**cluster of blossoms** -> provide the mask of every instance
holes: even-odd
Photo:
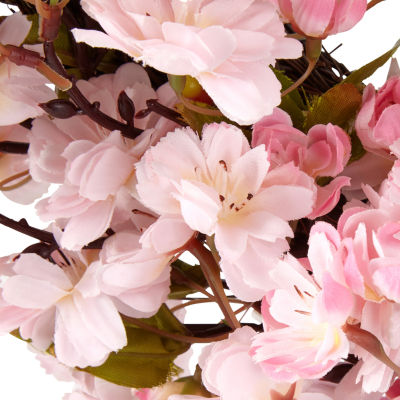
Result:
[[[361,84],[366,70],[329,82],[329,90],[309,91],[306,79],[318,65],[323,38],[352,28],[367,11],[367,0],[142,0],[17,1],[22,11],[5,18],[0,25],[0,100],[0,190],[14,202],[35,205],[38,216],[50,225],[44,231],[0,214],[0,223],[37,239],[37,244],[0,259],[0,331],[30,342],[46,370],[62,380],[74,381],[78,388],[64,400],[341,400],[400,399],[400,339],[396,331],[400,321],[400,72],[394,60],[386,84],[379,89]],[[215,302],[225,317],[219,324],[185,324],[184,308],[203,302]],[[295,76],[286,76],[283,66],[302,56],[307,70]],[[205,343],[194,373],[188,367],[192,343]],[[238,315],[252,309],[255,322],[242,323]],[[26,14],[39,13],[39,29],[32,27]],[[377,69],[390,52],[369,66],[368,70]],[[198,261],[198,265],[188,263],[185,253],[190,252]]]

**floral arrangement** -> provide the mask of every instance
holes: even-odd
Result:
[[[2,0],[20,9],[0,23],[0,190],[13,201],[25,204],[36,202],[37,214],[50,225],[44,230],[0,214],[0,223],[38,240],[23,251],[0,259],[0,332],[9,333],[31,344],[45,369],[60,379],[76,381],[76,390],[64,400],[313,400],[400,399],[400,333],[400,69],[393,58],[387,81],[381,89],[362,83],[393,56],[399,44],[352,73],[321,46],[325,37],[350,29],[383,0],[248,0]],[[184,323],[185,310],[200,303],[214,303],[223,314],[219,323]],[[194,372],[187,367],[192,344],[204,344]],[[197,260],[194,265],[188,261],[188,252]]]

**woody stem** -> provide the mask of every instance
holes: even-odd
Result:
[[[188,245],[187,250],[193,254],[198,260],[203,273],[209,285],[213,292],[219,306],[224,315],[227,322],[232,329],[240,328],[241,326],[234,313],[231,307],[228,299],[225,293],[222,282],[220,277],[219,268],[214,259],[213,255],[197,239],[193,239]]]

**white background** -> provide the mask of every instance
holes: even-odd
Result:
[[[333,50],[338,44],[343,43],[342,47],[335,51],[334,56],[351,70],[360,67],[390,49],[400,37],[400,0],[387,0],[368,11],[360,23],[350,31],[328,38],[324,43],[325,48],[329,51]],[[27,351],[25,344],[7,334],[0,337],[0,400],[61,400],[64,393],[71,390],[72,384],[58,382],[42,370],[31,352]],[[19,251],[34,242],[29,238],[4,227],[0,226],[0,256]],[[18,219],[25,217],[34,226],[45,227],[33,213],[33,207],[16,205],[6,199],[0,193],[0,212],[12,218]],[[372,82],[379,88],[385,81],[388,69],[388,63],[366,82]],[[197,309],[196,318],[200,316],[204,318],[210,314],[205,305]],[[8,10],[6,6],[0,4],[0,15],[9,15]]]

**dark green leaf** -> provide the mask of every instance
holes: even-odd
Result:
[[[279,108],[287,112],[291,117],[294,127],[301,129],[303,125],[304,119],[304,110],[306,110],[306,107],[300,94],[298,89],[291,91],[288,95],[283,97]],[[273,71],[280,82],[282,86],[282,91],[288,89],[294,82],[281,71],[273,68]]]
[[[357,70],[352,73],[343,81],[347,83],[351,83],[356,85],[362,83],[366,79],[371,76],[374,72],[385,64],[394,54],[400,46],[400,40],[398,40],[392,49],[388,51],[379,57]]]
[[[199,265],[190,265],[180,260],[176,260],[172,265],[173,268],[171,276],[171,282],[169,298],[172,299],[180,299],[185,298],[189,294],[195,293],[197,291],[189,287],[188,287],[186,278],[190,280],[195,282],[204,288],[208,286],[207,281],[204,276]]]

